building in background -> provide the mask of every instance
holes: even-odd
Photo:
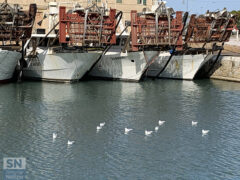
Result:
[[[49,23],[49,19],[54,18],[54,14],[52,14],[50,18],[49,13],[49,8],[52,3],[53,7],[54,5],[55,4],[51,2],[56,2],[56,5],[59,6],[63,5],[69,8],[69,9],[73,8],[76,4],[78,4],[83,7],[85,7],[89,6],[93,2],[97,3],[98,6],[104,6],[107,8],[113,8],[123,12],[122,22],[121,22],[124,26],[125,21],[131,20],[130,19],[130,14],[131,10],[136,10],[140,12],[144,9],[151,9],[153,2],[153,0],[97,0],[93,1],[89,0],[8,0],[9,5],[10,4],[19,4],[25,9],[27,9],[30,3],[37,3],[38,9],[37,15],[36,18],[35,30],[48,32],[48,31],[52,26],[50,21]],[[56,14],[55,16],[57,18],[58,18]]]

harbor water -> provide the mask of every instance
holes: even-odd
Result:
[[[3,157],[25,157],[27,162],[26,173],[28,180],[77,180],[81,179],[92,180],[144,179],[183,180],[233,180],[240,179],[240,137],[240,87],[239,83],[214,80],[182,81],[176,80],[154,80],[148,79],[139,83],[134,83],[111,81],[97,81],[93,80],[70,84],[65,84],[38,82],[26,82],[0,85],[0,180],[2,176]],[[156,133],[154,129],[160,120],[166,121]],[[96,128],[101,122],[105,122],[105,126],[97,132]],[[153,130],[152,135],[145,137],[144,130]],[[128,134],[124,134],[124,128],[133,128]],[[207,135],[202,136],[202,129],[210,130]],[[76,141],[73,145],[67,145],[68,140]],[[57,138],[53,141],[52,134],[57,132]],[[198,121],[197,126],[192,126],[192,121]]]

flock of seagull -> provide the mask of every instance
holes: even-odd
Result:
[[[57,133],[53,133],[52,138],[53,138],[53,142],[57,137]],[[72,141],[68,140],[67,144],[70,145],[74,144],[75,142],[76,141]]]
[[[209,130],[206,130],[202,129],[202,136],[204,136],[208,134],[209,132]],[[197,126],[198,122],[192,121],[192,126]]]
[[[161,126],[166,122],[164,121],[159,120],[158,122],[158,126],[156,126],[154,130],[155,130],[156,133],[159,129],[159,127],[160,125]],[[105,126],[105,122],[103,122],[99,124],[100,125],[96,127],[97,132],[98,132]],[[149,136],[154,132],[152,131],[145,130],[145,136]],[[204,136],[208,134],[209,132],[209,130],[206,130],[202,129],[202,136]],[[129,132],[133,130],[134,129],[126,128],[125,127],[125,131],[124,134],[128,134]],[[75,141],[72,141],[68,140],[67,145],[71,145],[75,143]],[[57,137],[57,133],[53,133],[52,137],[54,141]],[[198,122],[194,121],[192,121],[192,126],[197,126]]]

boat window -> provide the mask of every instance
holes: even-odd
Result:
[[[37,30],[37,34],[45,34],[45,29],[42,29],[38,28]]]
[[[139,4],[146,5],[146,3],[147,5],[146,0],[137,0],[137,4]]]

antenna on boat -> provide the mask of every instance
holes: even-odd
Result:
[[[187,1],[186,6],[186,11],[188,11],[188,0],[186,0]],[[185,3],[185,0],[182,0],[182,4],[186,4]]]

